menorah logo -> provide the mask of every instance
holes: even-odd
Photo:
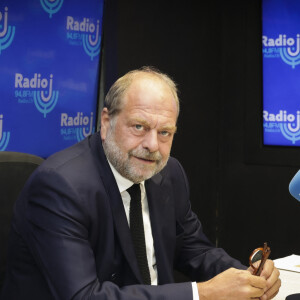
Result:
[[[34,102],[36,107],[44,116],[46,119],[46,115],[52,111],[56,105],[58,100],[59,92],[57,91],[53,91],[52,86],[53,80],[53,76],[51,73],[50,77],[49,90],[45,92],[46,91],[34,91],[33,94]]]
[[[279,49],[279,53],[282,59],[286,64],[291,65],[293,69],[294,69],[296,65],[300,64],[300,34],[297,34],[296,39],[292,38],[287,38],[286,35],[279,35],[279,36],[275,41],[275,46],[277,42],[277,44],[280,48]]]
[[[5,151],[6,147],[7,148],[10,138],[10,132],[3,132],[3,115],[0,115],[0,151]]]
[[[300,126],[298,121],[298,125],[295,127],[291,127],[293,126],[289,123],[280,123],[279,126],[282,133],[285,138],[289,140],[294,144],[296,143],[296,141],[300,140]],[[298,113],[298,117],[299,119],[299,115]]]
[[[52,15],[56,13],[61,9],[63,2],[63,0],[40,0],[40,2],[44,10],[48,13],[49,13],[49,18],[52,18]]]
[[[299,42],[299,38],[297,38],[297,49],[294,53],[290,47],[286,48],[280,48],[279,52],[282,59],[286,64],[291,65],[293,69],[294,69],[296,65],[300,64],[300,53],[299,46],[300,46]]]
[[[100,21],[98,20],[97,22],[96,31],[95,35],[91,34],[83,34],[82,40],[83,42],[83,46],[85,51],[91,58],[91,60],[100,53],[100,49],[101,37],[99,31],[99,27]]]
[[[5,7],[4,17],[4,21],[3,18],[3,13],[0,12],[0,22],[3,20],[3,24],[0,23],[0,31],[1,29],[2,31],[0,33],[0,53],[1,55],[1,51],[9,47],[11,44],[14,38],[15,32],[15,26],[8,26],[8,9],[9,8]]]
[[[82,141],[85,138],[90,135],[94,131],[93,122],[93,113],[91,113],[90,122],[88,132],[87,129],[86,131],[87,127],[80,127],[76,128],[76,137],[78,142]]]

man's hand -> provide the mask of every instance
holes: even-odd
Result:
[[[260,277],[266,279],[266,287],[264,293],[264,294],[261,298],[261,300],[265,300],[274,298],[277,294],[281,285],[281,281],[279,278],[280,273],[279,273],[278,269],[274,266],[274,262],[271,260],[267,260],[265,264],[261,274]],[[248,271],[252,274],[254,270],[250,267],[249,267]],[[256,263],[259,265],[259,262]]]
[[[257,298],[261,297],[265,295],[265,290],[268,289],[268,283],[266,278],[262,276],[255,276],[251,274],[251,271],[241,270],[231,268],[219,274],[210,280],[205,282],[197,283],[198,290],[199,296],[201,300],[244,300],[253,298]],[[271,271],[266,271],[265,276]],[[262,298],[265,299],[272,299],[270,298]],[[274,281],[273,278],[270,283]]]

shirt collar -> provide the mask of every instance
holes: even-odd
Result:
[[[135,183],[133,182],[128,179],[124,177],[116,170],[112,164],[108,161],[109,164],[114,176],[118,186],[118,188],[120,192],[121,193],[125,191]],[[144,181],[140,182],[143,190],[144,188]]]

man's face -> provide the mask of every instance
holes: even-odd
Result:
[[[163,82],[154,76],[149,74],[143,74],[134,79],[126,92],[121,112],[111,120],[106,109],[103,110],[101,121],[101,136],[105,153],[109,160],[119,173],[126,178],[136,183],[140,182],[149,178],[158,173],[166,164],[169,157],[174,134],[176,130],[176,123],[178,111],[177,106],[170,88]]]

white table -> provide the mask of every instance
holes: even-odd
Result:
[[[275,300],[285,300],[286,296],[290,295],[291,294],[300,293],[300,273],[296,272],[288,271],[284,270],[280,270],[281,287],[278,294],[277,295],[274,299]]]

